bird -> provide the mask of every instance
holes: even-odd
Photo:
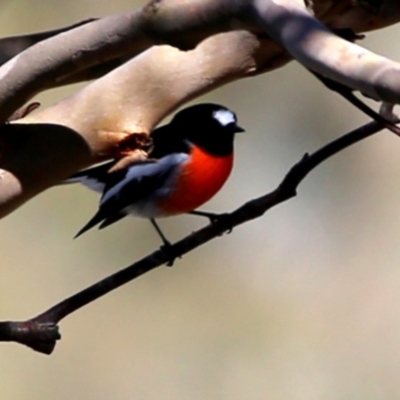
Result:
[[[212,218],[215,214],[195,210],[209,200],[219,191],[230,175],[233,166],[234,154],[234,139],[237,133],[245,131],[237,123],[236,114],[224,106],[212,103],[202,103],[185,108],[178,112],[168,124],[156,128],[151,134],[152,147],[146,160],[133,163],[122,169],[112,170],[117,160],[113,160],[78,172],[62,183],[80,183],[102,194],[98,210],[94,215],[76,234],[75,239],[98,224],[101,230],[129,215],[150,219],[165,245],[170,244],[156,223],[155,219],[186,213],[191,213]]]

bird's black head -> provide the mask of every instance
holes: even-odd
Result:
[[[176,114],[170,124],[171,130],[183,139],[189,141],[214,155],[221,156],[229,155],[233,150],[233,142],[236,133],[245,131],[241,127],[237,125],[237,119],[235,113],[223,106],[217,104],[207,103],[203,103],[186,108]]]

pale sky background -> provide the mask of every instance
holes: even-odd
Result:
[[[51,357],[42,355],[16,344],[0,345],[0,398],[10,400],[92,400],[207,400],[291,400],[400,399],[400,184],[400,140],[386,131],[341,153],[318,168],[301,185],[298,197],[270,211],[265,217],[245,225],[182,258],[170,269],[161,267],[65,319],[61,324],[62,340]],[[72,237],[96,210],[98,197],[80,186],[50,189],[0,222],[1,243],[0,320],[31,318],[60,300],[149,253],[161,243],[146,220],[127,219],[101,232],[94,230],[74,241]],[[337,95],[328,91],[295,61],[279,71],[231,84],[198,100],[220,102],[238,112],[239,123],[248,130],[236,141],[236,163],[233,175],[222,191],[203,209],[228,212],[253,197],[274,189],[288,170],[303,155],[368,120]],[[0,36],[45,30],[143,5],[145,1],[1,1],[0,6]],[[369,34],[364,46],[400,62],[399,27]],[[206,222],[194,217],[182,216],[160,222],[169,239],[177,240]],[[79,89],[75,86],[42,94],[39,98],[45,106]]]

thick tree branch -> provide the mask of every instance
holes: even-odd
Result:
[[[69,26],[57,29],[29,34],[0,38],[0,66],[2,65],[28,48],[42,41],[53,37],[81,26],[92,22],[98,20],[97,18],[91,18]],[[123,56],[107,61],[101,62],[91,67],[79,69],[83,67],[81,66],[76,73],[74,71],[66,77],[60,77],[58,80],[51,82],[49,87],[61,86],[70,84],[99,78],[114,69],[118,67],[128,60],[132,56]]]
[[[197,0],[190,2],[179,0],[152,0],[144,9],[100,19],[38,43],[15,57],[0,68],[0,75],[4,84],[0,87],[0,122],[4,122],[8,116],[38,92],[60,84],[87,78],[90,74],[82,72],[90,68],[97,77],[100,69],[93,67],[113,59],[133,56],[158,43],[168,43],[185,49],[192,48],[208,36],[226,31],[246,28],[256,33],[265,31],[301,62],[316,71],[387,102],[398,101],[398,64],[350,44],[344,44],[342,40],[329,33],[308,11],[301,0]],[[351,11],[368,13],[366,9],[349,0],[337,0],[333,3],[322,0],[314,0],[316,16],[335,28],[343,26],[347,14]],[[376,15],[369,13],[377,27],[400,20],[400,5],[394,0],[384,0],[383,10],[390,9],[390,15],[387,11]],[[347,71],[340,71],[337,62],[343,63],[345,54],[347,58]],[[335,10],[335,4],[346,4],[349,11]],[[107,71],[113,64],[108,64],[103,71]],[[296,34],[300,34],[298,46]],[[380,79],[376,80],[370,80],[378,75]],[[42,57],[50,53],[53,57]],[[351,24],[344,27],[353,28]],[[364,61],[359,59],[362,54]]]
[[[53,185],[73,172],[91,163],[108,158],[129,155],[146,142],[146,136],[162,118],[185,102],[228,82],[277,68],[290,60],[290,55],[278,44],[260,33],[263,29],[307,65],[353,88],[358,87],[373,95],[385,93],[384,98],[397,100],[397,64],[366,51],[334,35],[311,15],[301,0],[198,0],[188,3],[181,0],[161,0],[152,2],[141,10],[116,15],[91,22],[35,44],[0,68],[3,83],[0,87],[0,120],[6,118],[37,91],[93,73],[93,67],[100,74],[119,63],[122,58],[142,53],[71,97],[0,132],[0,173],[0,217],[4,216],[41,191]],[[329,15],[330,8],[322,8],[323,1],[314,0],[315,11],[332,24],[347,13],[341,7]],[[201,41],[193,50],[184,51],[168,46],[155,46],[144,52],[149,47],[162,40],[187,48]],[[231,29],[235,31],[204,38],[213,33]],[[47,137],[56,137],[54,131],[59,132],[59,140],[47,141]],[[21,146],[20,140],[12,139],[14,135],[18,138],[33,147]],[[236,30],[240,27],[250,27],[254,32]],[[337,4],[348,4],[345,0],[337,0]],[[345,53],[351,63],[340,57]]]
[[[308,68],[333,80],[360,91],[375,99],[391,103],[400,103],[400,64],[373,53],[355,44],[342,39],[336,35],[310,14],[301,1],[297,0],[278,0],[274,1],[254,0],[254,14],[267,33],[285,48],[298,61]],[[397,16],[400,12],[400,3],[398,3]]]
[[[28,346],[37,351],[47,354],[51,353],[60,337],[57,325],[62,319],[82,307],[126,283],[149,271],[170,261],[171,254],[179,257],[216,238],[235,227],[251,220],[259,217],[273,207],[295,196],[298,186],[307,175],[320,164],[335,154],[383,129],[380,123],[372,122],[337,139],[310,155],[306,154],[298,163],[294,165],[277,188],[270,193],[250,201],[231,213],[224,214],[216,221],[175,243],[167,252],[162,249],[158,250],[139,261],[91,286],[63,301],[36,317],[24,322],[0,322],[0,341],[14,341]]]
[[[0,157],[0,166],[6,179],[0,180],[0,217],[5,215],[41,191],[56,184],[73,172],[91,163],[128,154],[140,147],[141,141],[163,117],[183,103],[205,92],[241,77],[251,76],[261,69],[271,68],[270,57],[265,57],[257,37],[245,30],[212,36],[190,51],[182,51],[169,46],[156,46],[91,84],[76,94],[41,112],[4,128],[0,140],[4,149]],[[12,138],[17,130],[27,138],[36,151],[31,151]],[[55,130],[65,133],[62,138],[71,140],[70,146],[60,139],[57,146]],[[287,61],[278,57],[273,64]],[[48,136],[53,137],[54,141],[43,140]],[[164,68],[159,68],[160,62]]]
[[[88,19],[69,26],[64,27],[47,31],[39,32],[34,33],[3,38],[0,38],[0,66],[6,62],[28,48],[37,43],[46,39],[59,35],[59,34],[76,28],[96,20],[92,18],[93,19]]]
[[[139,29],[140,11],[133,11],[105,18],[89,23],[33,45],[9,61],[0,68],[0,77],[3,83],[0,87],[0,121],[4,122],[9,115],[37,93],[45,89],[56,86],[58,81],[63,80],[69,75],[111,59],[125,54],[129,52],[140,52],[151,46],[153,42]],[[51,54],[51,58],[42,56]]]

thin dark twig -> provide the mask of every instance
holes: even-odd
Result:
[[[357,108],[375,121],[381,123],[384,127],[392,132],[398,136],[400,136],[400,128],[396,124],[389,120],[379,113],[374,110],[362,101],[356,97],[353,90],[345,85],[325,77],[320,74],[310,70],[309,71],[318,79],[329,89],[339,94]]]
[[[400,136],[400,128],[392,121],[374,110],[355,96],[353,89],[343,84],[326,77],[321,74],[310,69],[307,70],[311,73],[330,90],[334,91],[343,97],[362,112],[377,122],[381,123],[386,128],[398,136]],[[348,28],[342,29],[334,29],[333,31],[340,37],[353,43],[358,40],[364,39],[365,35],[361,35]]]
[[[168,262],[171,256],[171,250],[177,256],[181,256],[206,243],[239,225],[261,216],[269,209],[295,196],[297,188],[304,178],[315,168],[324,161],[344,149],[376,133],[385,127],[379,122],[371,122],[335,140],[312,154],[307,154],[297,163],[290,170],[276,189],[268,194],[252,200],[246,203],[233,212],[224,214],[208,225],[170,246],[168,252],[161,249],[85,289],[61,302],[36,317],[24,322],[18,322],[12,321],[0,322],[0,341],[12,341],[27,345],[37,351],[47,354],[51,353],[60,337],[57,324],[61,320],[70,314],[111,291],[151,270]]]

